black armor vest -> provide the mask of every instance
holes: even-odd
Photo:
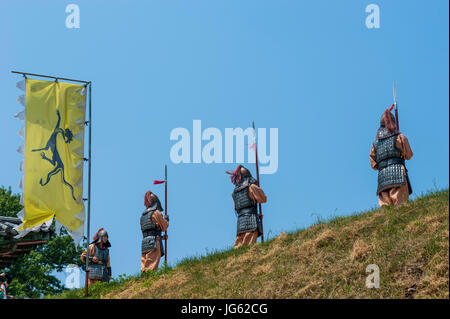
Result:
[[[164,252],[161,233],[161,228],[152,222],[152,217],[153,213],[158,209],[158,205],[156,203],[145,210],[142,215],[140,219],[141,230],[143,234],[143,238],[141,246],[141,252],[144,253],[153,250],[157,248],[156,241],[158,236],[159,236],[161,251],[161,256],[164,256]]]
[[[92,279],[99,279],[103,281],[108,281],[108,272],[106,267],[108,258],[109,250],[108,248],[101,248],[97,245],[95,245],[95,251],[94,255],[98,260],[97,264],[93,262],[89,264],[89,278]]]
[[[251,184],[256,184],[257,182],[253,177],[249,176],[249,177],[244,178],[242,182],[238,185],[235,188],[232,195],[234,202],[235,206],[235,210],[237,214],[238,218],[237,223],[237,234],[258,230],[258,236],[262,235],[261,234],[261,226],[260,219],[257,213],[257,205],[249,196],[249,188]]]
[[[376,153],[376,161],[378,168],[378,180],[377,195],[382,192],[393,187],[397,187],[406,184],[406,179],[403,171],[404,161],[401,152],[395,145],[399,132],[388,133],[388,132],[382,125],[378,131],[376,140],[373,145]]]
[[[383,161],[387,160],[391,158],[401,158],[401,151],[396,148],[395,143],[397,138],[400,133],[399,132],[391,133],[390,135],[384,127],[380,127],[379,132],[378,130],[377,138],[374,144],[376,152],[376,160],[377,164]]]
[[[256,203],[254,203],[252,199],[249,196],[249,186],[252,184],[256,184],[256,180],[251,177],[247,177],[249,178],[246,178],[238,185],[235,188],[232,195],[234,201],[235,207],[236,212],[239,214],[239,213],[242,209],[247,208],[256,207]]]

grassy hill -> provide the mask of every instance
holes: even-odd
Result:
[[[206,256],[186,259],[173,268],[163,268],[157,272],[136,277],[121,278],[109,284],[97,284],[91,287],[91,298],[449,298],[449,194],[447,190],[432,193],[414,200],[401,207],[377,209],[360,214],[344,217],[337,217],[291,234],[284,233],[267,242],[237,249],[214,253]],[[369,264],[376,264],[380,270],[380,289],[368,289],[365,285],[367,275],[366,268]],[[57,298],[81,298],[82,289],[63,293]]]

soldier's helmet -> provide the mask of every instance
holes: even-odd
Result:
[[[164,210],[160,201],[158,197],[157,195],[156,197],[156,195],[152,193],[152,196],[154,196],[154,199],[153,199],[155,202],[157,206],[157,208],[155,208],[161,212],[165,211]]]
[[[107,231],[103,229],[104,230],[101,230],[98,234],[98,242],[102,240],[100,239],[105,236],[108,237],[108,235]]]
[[[97,244],[101,242],[103,237],[107,236],[105,237],[109,238],[107,231],[102,228],[101,227],[93,237],[93,242],[91,243]],[[105,247],[111,247],[111,245],[108,238],[108,241],[107,239],[106,243],[104,243]]]
[[[243,166],[242,165],[240,169],[241,177],[243,178],[247,177],[251,177],[252,176],[250,170]]]
[[[227,174],[231,175],[230,178],[232,183],[237,186],[243,179],[248,177],[252,177],[252,176],[249,170],[243,166],[242,165],[238,165],[236,169],[233,172],[225,171]]]

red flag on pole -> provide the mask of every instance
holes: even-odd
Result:
[[[164,180],[154,180],[153,184],[156,185],[157,184],[161,184],[165,182]]]

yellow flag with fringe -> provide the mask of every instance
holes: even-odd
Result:
[[[19,231],[23,231],[52,221],[54,216],[72,235],[77,234],[79,238],[84,232],[83,174],[85,112],[86,110],[86,90],[85,86],[55,81],[46,81],[30,79],[26,79],[25,86],[25,112],[24,183],[23,187],[24,219]]]

